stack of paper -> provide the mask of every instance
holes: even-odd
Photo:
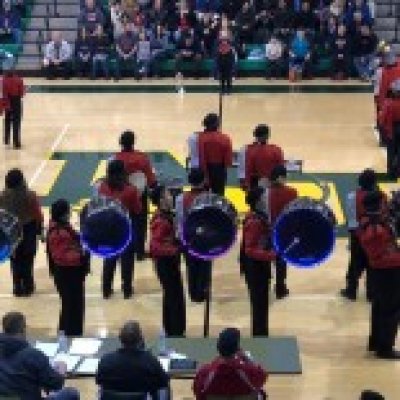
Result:
[[[75,371],[78,374],[83,374],[92,375],[96,373],[98,368],[99,360],[98,358],[85,358]]]
[[[37,341],[35,345],[35,348],[40,351],[44,353],[48,358],[53,358],[57,353],[59,346],[59,344],[57,343],[41,342]]]
[[[64,362],[67,366],[67,372],[73,372],[78,363],[81,359],[81,357],[64,353],[59,353],[52,359],[53,363],[60,362]]]
[[[98,339],[86,338],[77,338],[73,339],[69,350],[69,354],[74,355],[80,355],[91,356],[97,353],[100,348],[102,341]]]

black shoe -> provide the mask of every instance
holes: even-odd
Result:
[[[391,350],[381,351],[377,351],[376,353],[376,357],[380,359],[391,360],[400,360],[400,351],[397,351],[393,349]]]
[[[123,292],[124,299],[128,299],[132,297],[133,297],[134,293],[134,289],[132,288],[124,288],[123,284],[121,287],[121,291]]]
[[[136,258],[137,261],[139,262],[143,261],[147,259],[147,255],[144,251],[143,253],[137,253]]]
[[[124,292],[123,296],[125,300],[126,299],[129,299],[133,297],[133,292]]]
[[[357,297],[356,293],[354,292],[352,292],[347,289],[341,289],[339,293],[341,296],[347,299],[352,301],[356,301]]]
[[[290,292],[288,288],[285,286],[283,286],[275,289],[276,297],[278,300],[281,299],[282,299],[288,296]]]
[[[112,288],[111,290],[103,291],[103,297],[104,299],[108,299],[113,296],[114,292]]]

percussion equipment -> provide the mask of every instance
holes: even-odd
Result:
[[[277,220],[273,229],[273,244],[276,251],[286,261],[290,264],[300,267],[307,268],[315,266],[323,262],[333,251],[336,236],[335,227],[336,222],[335,217],[331,209],[322,201],[305,197],[301,197],[288,204]]]
[[[22,229],[16,216],[13,215],[2,209],[0,209],[0,262],[3,262],[7,260],[15,250],[22,238]]]
[[[226,199],[215,194],[209,193],[204,193],[197,196],[190,207],[186,212],[183,224],[180,230],[180,234],[183,244],[187,246],[189,253],[196,257],[206,260],[211,260],[224,254],[231,248],[235,241],[237,233],[237,212],[232,204]]]
[[[133,239],[133,234],[132,223],[128,212],[117,200],[102,196],[97,196],[91,200],[83,209],[80,216],[81,236],[81,240],[84,247],[92,253],[103,258],[107,258],[117,256],[122,253]]]

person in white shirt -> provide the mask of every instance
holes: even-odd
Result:
[[[66,79],[70,78],[71,72],[71,66],[72,48],[70,44],[65,40],[63,40],[60,32],[53,32],[52,36],[52,40],[46,45],[44,53],[43,65],[47,79],[53,79],[58,77],[62,77]]]
[[[266,63],[266,79],[275,78],[279,78],[283,76],[284,72],[284,47],[282,42],[276,37],[272,36],[269,41],[266,45],[265,49]]]

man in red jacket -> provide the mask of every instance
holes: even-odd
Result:
[[[378,358],[396,360],[400,360],[400,352],[395,350],[394,346],[399,323],[400,303],[400,250],[397,245],[394,232],[388,220],[382,217],[380,210],[382,197],[380,192],[376,191],[366,195],[363,203],[367,214],[361,221],[358,233],[361,245],[366,253],[371,270],[374,288],[371,311],[369,344],[367,350],[375,352]]]
[[[142,211],[136,218],[136,257],[138,261],[142,261],[145,257],[145,245],[147,233],[147,225],[149,208],[148,207],[148,188],[154,187],[156,183],[156,178],[148,156],[144,153],[135,149],[135,134],[131,131],[124,131],[120,138],[121,151],[115,155],[115,159],[123,161],[125,168],[125,170],[128,175],[130,183],[136,187],[141,195]]]
[[[4,144],[9,146],[11,133],[11,125],[13,132],[13,146],[17,149],[21,148],[21,140],[20,135],[22,116],[22,99],[25,93],[25,87],[22,78],[18,76],[14,69],[6,72],[3,78],[3,96],[5,103],[4,137]]]
[[[204,131],[199,134],[197,139],[198,147],[198,153],[199,165],[206,177],[207,182],[212,192],[222,196],[224,195],[227,178],[227,169],[232,166],[232,159],[233,155],[231,139],[219,130],[220,124],[219,117],[215,114],[211,113],[206,116],[203,121]]]
[[[150,254],[154,262],[155,270],[163,290],[163,303],[162,310],[163,326],[167,336],[179,337],[185,335],[186,325],[186,315],[184,291],[180,267],[180,251],[176,235],[176,230],[174,225],[173,204],[173,199],[171,194],[167,188],[163,186],[158,186],[151,191],[151,201],[158,208],[152,219],[150,225]]]
[[[261,124],[256,127],[253,133],[255,140],[255,142],[244,147],[241,151],[239,157],[238,177],[242,187],[248,190],[260,184],[265,187],[270,178],[271,172],[275,166],[284,164],[284,157],[282,149],[279,146],[268,143],[270,135],[270,130],[267,125]]]
[[[271,276],[271,261],[275,259],[275,253],[272,248],[271,227],[268,214],[266,212],[266,202],[264,189],[260,188],[254,188],[247,193],[246,197],[246,201],[250,208],[249,212],[245,217],[243,224],[242,241],[240,259],[241,269],[244,274],[249,293],[251,308],[252,332],[252,336],[268,336],[268,299],[269,287]]]
[[[205,400],[211,396],[234,396],[261,395],[265,398],[263,387],[267,379],[267,373],[262,367],[251,360],[240,348],[240,331],[235,328],[226,328],[220,334],[217,343],[217,347],[219,355],[214,361],[201,367],[194,378],[193,391],[197,400]]]
[[[267,203],[271,226],[273,227],[276,221],[284,209],[291,201],[295,200],[298,196],[297,190],[286,185],[285,183],[287,175],[286,169],[284,165],[278,165],[273,168],[270,177],[271,182],[269,186],[266,190],[266,194],[268,195]],[[278,256],[275,261],[276,269],[276,280],[275,293],[277,299],[281,299],[289,295],[289,291],[286,284],[287,272],[287,266],[282,257]]]

